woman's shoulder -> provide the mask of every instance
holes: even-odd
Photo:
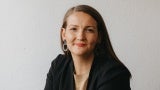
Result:
[[[130,90],[129,81],[131,75],[128,69],[127,68],[127,67],[117,60],[110,58],[102,57],[104,58],[100,57],[102,58],[97,58],[99,59],[95,61],[100,62],[95,64],[99,64],[96,66],[98,66],[96,72],[97,70],[97,81],[98,79],[97,83],[98,81],[97,86],[99,88],[103,88],[103,90],[109,89],[112,88],[114,90],[119,90],[117,89],[124,90]]]
[[[99,58],[102,60],[99,60],[99,66],[98,64],[99,68],[98,66],[99,71],[98,69],[99,73],[102,73],[99,75],[103,75],[113,78],[111,77],[116,77],[118,75],[122,74],[126,75],[130,77],[130,73],[128,69],[124,64],[117,60],[111,58],[105,57],[101,57],[103,58]]]
[[[66,59],[66,56],[64,54],[61,54],[57,55],[57,56],[52,62],[52,64],[62,63],[63,59]]]
[[[63,54],[61,54],[57,55],[57,57],[52,61],[51,65],[52,71],[56,72],[57,70],[60,71],[64,66],[67,61],[67,57]]]
[[[45,90],[49,90],[53,89],[53,85],[54,85],[54,89],[59,83],[58,84],[59,80],[59,79],[61,75],[61,73],[65,67],[64,66],[68,64],[64,64],[67,62],[67,59],[65,55],[61,54],[60,54],[52,61],[48,74],[47,72],[47,76]]]

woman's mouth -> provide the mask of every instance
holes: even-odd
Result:
[[[83,43],[75,43],[75,45],[79,47],[83,47],[87,45]]]

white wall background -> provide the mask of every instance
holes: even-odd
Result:
[[[55,0],[57,1],[51,0],[0,0],[0,90],[43,90],[45,84],[46,76],[52,60],[61,52],[60,45],[59,33],[62,22],[63,16],[67,9],[74,5],[81,4],[88,4],[96,8],[103,16],[107,26],[111,39],[114,48],[117,54],[121,60],[130,70],[132,74],[131,85],[132,90],[160,90],[160,31],[160,0]]]

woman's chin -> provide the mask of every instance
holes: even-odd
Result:
[[[82,51],[78,50],[80,51],[72,52],[71,51],[72,55],[79,56],[84,56],[89,55],[89,52],[87,51]]]

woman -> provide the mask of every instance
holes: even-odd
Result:
[[[101,16],[98,12],[98,11],[91,7],[87,5],[79,5],[69,9],[65,15],[63,20],[63,24],[61,30],[61,38],[62,50],[63,50],[65,54],[63,56],[62,54],[58,55],[56,59],[53,61],[50,69],[47,75],[45,90],[131,90],[130,87],[130,77],[131,75],[127,68],[121,63],[115,54],[113,50],[105,24]]]

